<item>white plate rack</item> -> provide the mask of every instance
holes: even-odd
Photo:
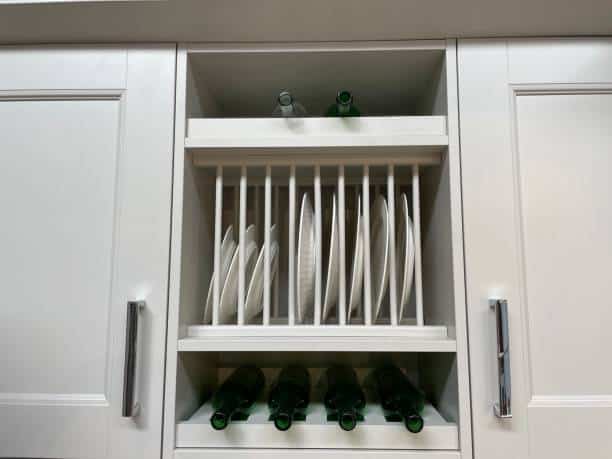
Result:
[[[420,328],[420,337],[446,338],[446,328],[424,323],[423,287],[421,253],[421,216],[420,177],[422,168],[437,163],[435,155],[422,162],[409,157],[403,160],[353,159],[346,155],[336,155],[334,162],[328,156],[323,165],[307,157],[281,162],[276,155],[271,163],[256,157],[238,164],[232,161],[227,165],[220,163],[218,156],[194,155],[194,165],[206,170],[207,181],[214,182],[213,251],[212,272],[220,272],[222,265],[222,238],[229,226],[237,227],[238,261],[237,303],[229,321],[222,322],[220,313],[223,279],[215,275],[212,280],[212,319],[210,323],[189,326],[188,337],[210,336],[210,328],[221,328],[226,332],[233,326],[241,327],[242,332],[253,327],[277,329],[281,326],[293,327],[326,328],[337,331],[344,328],[367,327],[403,327]],[[301,197],[308,193],[314,205],[314,303],[312,313],[300,322],[296,304],[297,248]],[[397,206],[401,193],[408,196],[414,235],[414,276],[412,283],[411,315],[400,316],[396,260],[399,255],[396,238]],[[387,200],[389,232],[388,251],[388,285],[379,317],[375,317],[372,279],[374,263],[371,242],[371,207],[375,197],[381,195]],[[262,313],[250,321],[244,316],[248,279],[244,242],[249,225],[255,225],[259,247],[263,252],[263,296]],[[331,224],[332,199],[336,200],[338,220],[338,292],[332,312],[326,319],[322,316]],[[355,220],[357,211],[361,214],[363,234],[363,288],[358,310],[351,319],[347,319],[350,270],[355,234]],[[273,279],[271,243],[272,226],[278,226],[280,252],[279,269]]]

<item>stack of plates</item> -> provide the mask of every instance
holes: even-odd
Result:
[[[305,323],[313,318],[315,302],[316,253],[315,224],[316,218],[309,195],[304,193],[301,201],[298,231],[296,271],[296,323]],[[382,305],[388,291],[390,263],[390,230],[388,206],[384,196],[378,195],[375,199],[370,213],[371,287],[372,322],[376,322],[381,314]],[[409,216],[407,196],[402,193],[398,199],[396,269],[397,280],[398,316],[401,320],[410,298],[414,269],[415,245],[412,221]],[[234,237],[233,228],[230,224],[225,233],[221,245],[219,319],[220,324],[236,323],[238,297],[239,259],[240,251]],[[255,225],[251,225],[246,229],[245,246],[245,301],[244,320],[247,324],[257,317],[263,309],[264,275],[264,246],[258,251]],[[351,322],[362,305],[363,289],[364,258],[363,221],[361,213],[361,197],[357,196],[357,217],[355,222],[353,247],[347,247],[346,259],[350,260],[350,273],[347,282],[347,323]],[[337,304],[339,289],[339,234],[338,225],[339,217],[335,193],[331,202],[331,214],[329,230],[329,248],[327,262],[325,266],[321,318],[321,324],[329,319]],[[270,283],[279,272],[279,240],[277,226],[272,225],[270,241]],[[213,286],[217,273],[212,274],[204,310],[203,323],[208,324],[212,322]]]
[[[297,264],[297,295],[296,302],[298,323],[303,323],[306,317],[312,317],[315,302],[314,293],[315,271],[315,234],[314,225],[315,217],[308,193],[302,196],[298,235]],[[372,319],[375,323],[381,313],[382,305],[388,288],[390,263],[389,249],[390,231],[388,206],[384,196],[378,195],[375,200],[371,210],[371,289]],[[410,297],[414,268],[414,259],[415,247],[412,222],[409,216],[407,197],[402,193],[399,200],[400,205],[397,232],[396,273],[398,280],[398,303],[400,320]],[[361,200],[358,196],[357,203],[358,211],[355,230],[355,241],[352,251],[347,251],[347,259],[352,260],[348,285],[347,319],[348,323],[362,304],[364,261],[363,223],[361,213]],[[336,195],[333,195],[329,250],[321,318],[323,324],[337,304],[339,284],[338,218],[343,218],[337,214]]]
[[[219,323],[222,324],[235,323],[237,313],[239,268],[240,264],[239,258],[240,254],[239,245],[234,241],[233,228],[231,224],[226,231],[221,245],[220,278]],[[258,315],[263,309],[263,263],[265,250],[263,246],[257,257],[256,227],[251,225],[246,229],[245,246],[245,280],[246,290],[244,319],[246,324]],[[278,258],[279,246],[276,225],[271,227],[271,251],[270,255],[271,265],[270,283],[278,272]],[[213,287],[217,273],[213,271],[204,310],[203,323],[208,324],[212,323],[213,294]]]

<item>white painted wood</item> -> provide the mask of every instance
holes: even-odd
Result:
[[[420,327],[405,325],[393,328],[382,326],[375,327],[326,325],[325,327],[303,326],[294,327],[280,326],[265,328],[254,326],[237,327],[224,326],[217,327],[191,326],[188,330],[188,336],[179,340],[178,350],[182,352],[226,351],[251,351],[276,352],[280,349],[286,352],[291,351],[301,352],[305,349],[314,352],[335,352],[342,348],[357,352],[456,352],[456,341],[448,337],[447,328],[443,326],[432,326]],[[266,333],[270,328],[271,332]]]
[[[296,298],[295,294],[296,276],[296,261],[295,257],[296,241],[295,243],[296,227],[296,170],[295,166],[290,166],[289,185],[289,216],[288,257],[288,325],[295,325],[295,304]]]
[[[369,167],[364,165],[363,170],[362,203],[363,223],[364,264],[363,299],[364,319],[366,325],[372,325],[372,305],[371,282],[371,264],[370,241],[370,199]]]
[[[214,274],[213,283],[213,299],[212,326],[219,325],[219,313],[221,289],[223,286],[221,283],[221,234],[223,230],[222,226],[223,198],[223,167],[219,165],[216,169],[215,194],[214,234],[214,249],[213,270]]]
[[[609,179],[611,138],[608,127],[612,121],[612,74],[608,66],[612,60],[612,43],[601,41],[565,40],[467,41],[460,44],[460,74],[466,263],[472,383],[473,394],[488,394],[474,399],[473,414],[475,458],[536,458],[607,457],[611,446],[609,420],[612,410],[612,372],[601,362],[607,359],[611,303],[606,286],[610,284],[612,210],[608,198],[611,191]],[[491,410],[496,384],[493,325],[486,298],[495,296],[509,299],[513,419],[505,422],[494,418]]]
[[[396,233],[395,214],[395,195],[394,166],[389,164],[387,171],[387,195],[389,214],[389,226],[390,230],[389,235],[389,299],[390,317],[391,325],[396,326],[398,322],[397,289],[396,268],[396,244],[395,237]]]
[[[166,346],[166,365],[163,418],[162,459],[168,459],[173,458],[176,415],[178,406],[176,397],[179,373],[178,339],[184,334],[184,328],[180,326],[181,280],[183,273],[182,266],[183,260],[182,256],[183,236],[184,200],[189,198],[185,191],[185,170],[189,163],[184,154],[184,136],[186,130],[188,73],[187,56],[185,48],[179,46],[176,55],[176,67],[174,127],[174,144],[172,190],[172,206],[171,231],[168,306],[168,324]],[[184,395],[183,400],[189,401],[189,397]],[[197,406],[197,401],[193,401],[193,407]]]
[[[239,268],[238,291],[238,310],[237,314],[238,318],[238,325],[244,325],[244,312],[246,289],[246,262],[245,258],[246,254],[246,228],[247,188],[247,170],[244,166],[241,168],[240,187],[239,218]]]
[[[362,41],[340,42],[331,41],[321,42],[304,42],[252,43],[247,42],[241,43],[233,43],[229,42],[209,44],[203,43],[187,43],[182,45],[192,54],[237,53],[257,54],[280,53],[295,53],[299,55],[303,53],[345,53],[352,52],[361,53],[370,51],[375,52],[437,50],[441,51],[446,49],[445,40],[433,39],[431,40],[410,40],[394,41],[390,40],[378,41]]]
[[[571,84],[579,82],[583,84],[592,83],[603,83],[612,81],[612,63],[610,59],[610,48],[612,44],[612,39],[604,37],[600,38],[572,38],[568,37],[552,39],[529,39],[513,40],[508,49],[508,79],[511,84],[539,83],[552,84],[567,83]]]
[[[387,8],[368,9],[369,3],[362,0],[352,1],[340,0],[333,9],[342,13],[350,27],[340,27],[334,15],[330,13],[325,4],[289,4],[272,2],[256,5],[246,2],[241,7],[239,16],[235,15],[235,9],[214,8],[210,4],[198,2],[158,2],[150,6],[139,2],[123,2],[118,8],[105,2],[98,5],[94,3],[51,6],[47,5],[14,5],[4,11],[1,40],[5,42],[81,42],[85,41],[142,42],[149,40],[172,42],[178,40],[210,43],[243,42],[226,47],[249,46],[244,43],[256,40],[271,43],[286,41],[304,42],[311,41],[343,41],[346,48],[355,47],[353,40],[375,40],[372,46],[383,48],[389,39],[436,39],[440,37],[575,36],[610,35],[610,4],[605,1],[589,2],[588,7],[577,11],[573,3],[561,3],[548,0],[535,0],[529,4],[528,15],[524,8],[517,8],[505,3],[480,0],[467,0],[461,4],[445,3],[443,12],[438,3],[421,5],[417,8],[404,2],[391,2]],[[34,30],[24,30],[24,24],[33,23],[44,12],[50,12],[47,20]],[[278,18],[297,18],[288,24]],[[164,27],[160,27],[160,18],[165,18]],[[114,20],[112,29],[104,26]],[[226,27],[230,20],[233,27]]]
[[[449,327],[449,336],[455,338],[457,350],[455,362],[457,375],[456,380],[451,377],[446,384],[442,384],[442,394],[438,399],[437,407],[441,412],[448,413],[458,411],[460,446],[464,458],[473,458],[472,437],[471,398],[469,389],[470,379],[468,360],[468,331],[466,313],[463,232],[461,165],[460,166],[459,103],[457,73],[458,69],[457,54],[457,41],[453,39],[446,39],[447,45],[444,73],[441,79],[445,81],[445,87],[439,91],[447,94],[449,146],[445,161],[447,167],[449,208],[450,256],[451,281],[448,287],[443,287],[454,305],[452,313],[454,324],[449,320],[440,321],[432,315],[432,323],[443,323]],[[447,260],[448,252],[443,255],[442,259]],[[447,310],[446,317],[452,316]],[[442,165],[441,170],[444,174],[445,169]],[[453,392],[457,394],[456,401]],[[457,387],[452,386],[456,383]]]
[[[0,86],[3,91],[24,91],[26,95],[34,96],[41,91],[61,91],[64,96],[66,91],[82,90],[86,91],[99,90],[122,90],[126,88],[128,72],[126,65],[128,53],[127,49],[119,47],[90,45],[81,47],[53,46],[42,46],[34,48],[17,47],[2,47],[3,63],[3,70],[0,76]],[[63,72],[56,71],[59,65],[67,70]],[[32,63],[36,59],[35,69]],[[45,84],[40,84],[43,79]]]
[[[414,280],[416,308],[416,317],[418,325],[424,325],[423,302],[422,269],[421,250],[422,252],[421,230],[420,207],[420,173],[418,165],[412,166],[412,192],[413,226],[415,245],[415,259]]]
[[[268,458],[281,459],[290,456],[296,459],[343,459],[347,457],[347,451],[340,449],[288,449],[278,448],[270,449],[260,448],[254,449],[242,448],[238,449],[226,448],[181,448],[174,451],[174,459],[210,459],[214,458],[233,459],[264,459]],[[461,459],[461,453],[457,451],[428,451],[404,450],[400,453],[402,458],[413,459]],[[395,458],[399,455],[396,450],[382,449],[375,450],[359,449],[351,449],[350,457],[356,459],[384,459]]]
[[[280,314],[280,305],[279,288],[279,284],[280,274],[278,273],[274,276],[273,285],[273,317],[278,318]],[[281,224],[280,213],[280,200],[279,187],[275,185],[274,190],[274,207],[273,220],[278,229],[278,233],[282,235],[280,228]],[[279,240],[279,251],[282,246]]]
[[[320,325],[322,312],[321,310],[322,304],[322,268],[323,264],[322,235],[322,209],[321,186],[321,173],[319,164],[314,166],[314,198],[315,204],[314,208],[315,230],[315,275],[314,298],[314,325]]]
[[[263,325],[268,326],[270,322],[270,309],[271,297],[270,290],[271,268],[271,211],[272,200],[271,171],[271,166],[266,166],[265,174],[264,201],[264,226],[263,230],[264,234],[264,270],[263,307]]]
[[[458,447],[457,425],[445,421],[430,404],[426,405],[423,414],[425,428],[417,435],[408,434],[403,423],[387,423],[379,404],[366,405],[364,412],[364,420],[351,432],[340,432],[337,422],[327,422],[325,406],[320,403],[312,403],[309,407],[307,418],[304,422],[294,422],[289,432],[279,432],[269,420],[269,409],[265,403],[255,403],[247,421],[231,423],[223,432],[214,430],[210,425],[210,419],[213,409],[211,403],[206,403],[189,419],[177,424],[177,447],[193,448],[202,447],[233,447],[292,448],[357,448],[366,442],[371,449],[415,449],[452,450]]]
[[[174,58],[174,47],[161,45],[136,48],[104,47],[0,48],[0,150],[0,192],[4,219],[0,244],[4,302],[0,312],[0,344],[5,351],[0,358],[3,370],[0,385],[0,456],[11,457],[149,458],[160,454],[167,287],[171,177]],[[121,419],[126,309],[127,300],[146,299],[146,307],[141,316],[136,398],[143,407],[136,419]]]
[[[344,165],[338,166],[338,217],[339,239],[339,282],[338,305],[339,325],[345,325],[347,316],[346,307],[346,295],[347,291],[346,280],[346,229],[345,225],[346,221],[345,192],[345,176]]]
[[[259,166],[266,164],[273,166],[280,166],[295,165],[312,167],[314,161],[321,166],[337,166],[339,162],[346,166],[353,165],[372,165],[385,166],[391,162],[397,165],[436,165],[440,163],[442,155],[447,148],[445,145],[429,146],[416,145],[418,146],[404,146],[382,147],[377,146],[337,147],[287,147],[279,148],[259,147],[255,148],[247,147],[241,147],[222,149],[203,148],[199,149],[189,149],[193,156],[193,161],[196,166],[215,167],[219,165],[230,166]]]
[[[446,116],[403,116],[399,117],[310,118],[193,118],[188,120],[188,129],[185,143],[188,148],[235,148],[239,147],[256,148],[334,147],[377,146],[383,147],[421,145],[447,145]],[[241,136],[236,136],[236,132],[240,132]]]

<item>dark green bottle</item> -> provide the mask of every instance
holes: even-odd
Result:
[[[291,427],[293,420],[305,420],[305,415],[304,411],[307,407],[310,399],[310,377],[307,369],[298,365],[290,365],[282,369],[277,380],[273,386],[270,393],[268,403],[271,414],[270,418],[278,430],[285,431]]]
[[[211,417],[210,421],[213,428],[217,430],[221,430],[226,428],[232,418],[239,414],[243,414],[255,401],[263,389],[265,384],[265,378],[263,373],[259,368],[249,365],[240,367],[233,372],[223,383],[213,395],[212,404],[215,411]]]
[[[421,414],[424,408],[425,402],[424,394],[418,389],[413,386],[403,372],[397,367],[393,365],[389,365],[378,368],[374,372],[374,381],[379,399],[383,409],[388,413],[387,419],[403,421],[407,429],[413,433],[418,433],[424,428],[424,422]]]
[[[360,112],[357,108],[353,103],[353,96],[349,91],[343,90],[338,92],[336,99],[336,103],[330,106],[326,112],[326,116],[331,117],[349,117],[360,116]]]
[[[325,374],[326,394],[325,392],[324,402],[328,412],[327,421],[337,420],[341,428],[346,431],[352,431],[356,426],[358,421],[364,420],[361,411],[365,406],[365,396],[359,384],[354,370],[350,367],[343,365],[335,365],[326,370]]]

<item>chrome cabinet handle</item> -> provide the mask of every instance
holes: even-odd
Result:
[[[512,418],[511,401],[511,382],[510,359],[507,301],[502,299],[489,299],[490,308],[494,310],[496,318],[497,351],[496,355],[498,368],[499,401],[494,404],[494,412],[497,417],[501,419],[507,419]]]
[[[132,417],[136,415],[138,411],[138,406],[134,401],[135,379],[137,355],[137,345],[138,325],[139,311],[145,307],[145,301],[129,301],[127,305],[126,336],[123,389],[122,417]]]

